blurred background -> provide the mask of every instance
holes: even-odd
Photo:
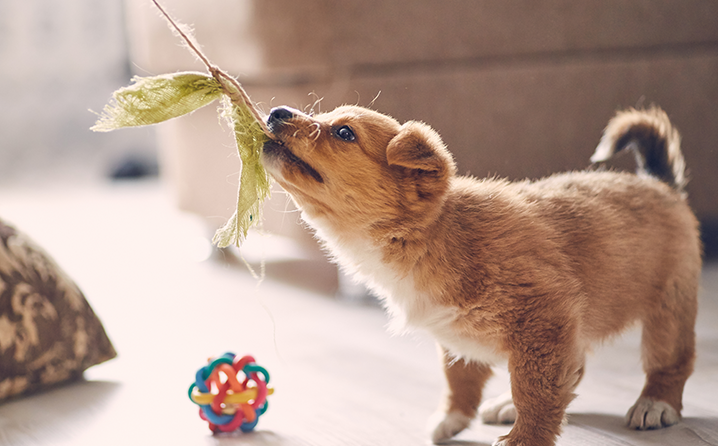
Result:
[[[386,330],[387,319],[361,287],[354,286],[325,259],[286,195],[277,189],[266,205],[264,228],[249,235],[241,250],[214,251],[208,240],[235,208],[240,165],[231,132],[218,117],[215,104],[159,126],[98,133],[89,130],[114,91],[130,83],[131,77],[204,69],[170,31],[150,0],[0,0],[0,216],[37,241],[83,290],[120,355],[117,359],[89,370],[84,383],[0,404],[0,443],[11,445],[182,444],[245,445],[243,437],[213,438],[185,394],[193,373],[208,356],[231,350],[255,355],[271,372],[278,391],[251,444],[334,445],[425,444],[424,423],[435,408],[443,383],[433,341],[426,336],[392,337]],[[401,120],[422,120],[438,130],[457,160],[460,174],[524,179],[586,167],[606,123],[619,108],[659,104],[683,134],[683,148],[690,173],[689,199],[703,225],[707,254],[716,256],[718,243],[718,4],[715,0],[161,0],[176,19],[192,25],[207,57],[237,78],[264,111],[280,104],[318,112],[346,103],[368,106]],[[637,359],[640,331],[594,357],[572,409],[587,414],[568,426],[561,444],[689,444],[716,431],[718,264],[709,261],[704,270],[698,328],[699,358],[684,399],[687,419],[680,429],[636,434],[620,427],[623,411],[631,405],[644,379]],[[509,427],[478,425],[462,437],[467,445],[488,445]],[[497,396],[509,386],[506,371],[498,371],[485,396]],[[241,258],[268,277],[264,282],[250,275]],[[614,167],[634,170],[634,160],[624,157]]]
[[[703,225],[708,254],[715,254],[718,222],[718,107],[718,3],[711,0],[582,0],[523,1],[519,0],[447,1],[212,0],[165,0],[163,4],[176,18],[192,25],[209,59],[240,79],[252,98],[266,111],[282,103],[305,110],[326,111],[346,102],[372,107],[402,120],[424,120],[439,131],[458,161],[460,173],[478,176],[495,175],[512,179],[537,178],[560,171],[585,167],[607,121],[620,108],[657,104],[664,108],[683,135],[683,147],[690,172],[689,197]],[[132,178],[157,176],[174,205],[197,216],[211,233],[231,215],[235,200],[239,165],[229,132],[218,119],[214,106],[156,127],[95,134],[88,130],[105,104],[114,90],[129,84],[131,76],[204,69],[169,30],[149,0],[0,0],[0,187],[52,188],[68,182],[92,187],[113,177]],[[265,230],[288,239],[314,259],[322,258],[310,236],[302,229],[285,196],[279,192],[267,206]],[[622,159],[616,167],[633,169],[632,159]]]
[[[56,181],[94,181],[105,177],[108,168],[128,156],[136,156],[151,162],[157,158],[154,131],[133,131],[108,135],[94,134],[87,130],[96,118],[89,110],[101,111],[111,92],[127,83],[131,74],[131,64],[128,51],[124,1],[120,0],[95,1],[87,0],[56,1],[50,0],[27,1],[1,0],[0,5],[0,139],[0,185],[27,184],[46,186]]]

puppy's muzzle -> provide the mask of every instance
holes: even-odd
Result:
[[[302,113],[289,107],[282,106],[271,109],[267,121],[267,126],[269,130],[275,137],[263,145],[263,156],[265,157],[282,159],[285,162],[295,166],[306,175],[312,177],[317,183],[323,183],[324,179],[314,168],[295,154],[286,144],[278,133],[287,122]]]
[[[267,125],[270,132],[274,133],[278,130],[281,125],[285,123],[291,119],[295,116],[295,111],[288,107],[274,107],[270,112],[267,121]]]

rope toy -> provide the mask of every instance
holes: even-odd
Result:
[[[271,179],[261,163],[261,153],[265,142],[270,140],[271,136],[262,114],[252,102],[246,92],[237,80],[210,62],[200,49],[185,26],[173,20],[156,0],[152,1],[165,17],[170,27],[178,33],[192,52],[203,62],[209,74],[194,72],[182,72],[149,77],[134,77],[132,85],[117,90],[91,130],[105,133],[116,129],[156,124],[190,113],[221,98],[223,105],[221,112],[235,132],[235,141],[241,163],[241,169],[236,210],[227,223],[216,231],[213,241],[220,249],[234,243],[238,248],[247,236],[249,228],[258,224],[261,220],[262,203],[270,196]]]
[[[209,423],[209,427],[214,433],[223,432],[231,432],[238,429],[246,433],[252,431],[257,424],[260,416],[265,413],[268,407],[267,396],[273,394],[273,388],[266,387],[270,379],[267,370],[257,364],[252,356],[236,357],[234,353],[229,352],[219,357],[209,360],[208,364],[197,371],[195,381],[190,385],[188,393],[190,400],[200,406],[199,416]]]

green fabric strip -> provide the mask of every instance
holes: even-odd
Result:
[[[202,73],[183,72],[146,78],[134,76],[133,84],[115,92],[112,100],[91,130],[104,132],[126,127],[141,126],[155,124],[190,113],[209,104],[218,98],[223,97],[223,115],[234,129],[238,153],[242,163],[236,211],[227,223],[215,233],[213,241],[219,248],[232,244],[239,246],[246,237],[249,228],[260,222],[263,201],[270,196],[271,180],[259,160],[264,143],[269,139],[247,104],[238,99],[231,101],[230,97],[240,98],[239,91],[229,82],[220,83],[215,78]]]
[[[236,211],[227,223],[215,233],[212,241],[219,247],[224,247],[234,244],[239,247],[242,241],[246,238],[248,229],[260,221],[263,201],[270,196],[271,180],[260,161],[260,157],[264,143],[269,140],[260,125],[246,106],[238,106],[227,98],[224,98],[224,114],[229,121],[233,123],[238,151],[242,164]]]
[[[211,103],[222,95],[221,85],[212,77],[202,73],[183,72],[153,77],[134,77],[132,85],[121,89],[113,93],[113,100],[105,108],[98,121],[90,130],[104,132],[126,127],[142,126],[156,124],[194,111]]]

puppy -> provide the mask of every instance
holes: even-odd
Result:
[[[640,166],[637,174],[602,171],[570,172],[535,181],[510,182],[498,179],[478,179],[457,175],[455,163],[438,134],[425,124],[411,121],[402,125],[391,117],[363,108],[346,106],[313,117],[286,107],[273,108],[267,120],[274,139],[263,146],[263,162],[268,171],[293,198],[308,223],[339,265],[359,278],[381,297],[397,328],[422,328],[433,334],[443,350],[448,392],[442,418],[433,431],[433,442],[443,443],[467,427],[476,414],[492,365],[507,364],[511,375],[511,396],[489,411],[515,422],[509,434],[496,441],[495,445],[553,445],[561,429],[564,413],[584,372],[585,356],[590,344],[608,339],[636,321],[643,325],[642,358],[647,377],[644,389],[627,416],[628,426],[638,429],[662,428],[679,421],[683,388],[694,364],[694,327],[701,260],[698,224],[684,197],[684,165],[678,134],[661,109],[620,112],[609,124],[591,161],[602,162],[621,150],[635,150]]]

